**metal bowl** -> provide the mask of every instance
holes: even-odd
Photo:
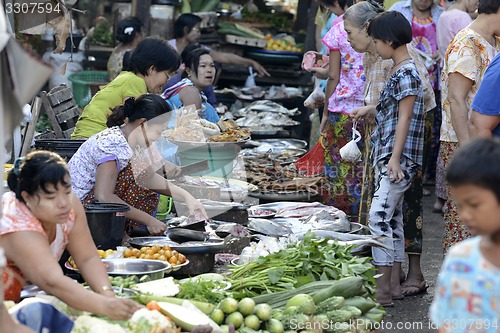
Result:
[[[120,258],[118,259],[104,259],[102,260],[106,268],[108,275],[115,276],[122,276],[137,275],[139,278],[146,275],[152,280],[163,278],[165,273],[170,273],[172,270],[172,264],[157,260],[135,259],[128,259]]]

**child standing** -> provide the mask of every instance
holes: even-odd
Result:
[[[391,70],[391,75],[380,95],[376,111],[372,109],[359,109],[352,115],[356,119],[362,119],[368,116],[375,116],[376,127],[371,137],[373,160],[375,171],[375,191],[369,213],[369,225],[371,233],[375,236],[383,236],[388,249],[372,248],[373,260],[378,272],[383,275],[378,279],[377,300],[384,306],[393,306],[392,300],[403,298],[401,289],[399,272],[405,257],[402,207],[404,194],[409,187],[418,169],[422,164],[424,122],[423,85],[415,64],[408,53],[406,44],[412,41],[412,32],[410,24],[400,12],[389,11],[376,16],[368,28],[368,33],[374,41],[376,50],[383,59],[391,59],[395,62]]]
[[[500,175],[498,171],[500,167],[500,141],[488,139],[478,139],[467,144],[455,154],[447,170],[446,179],[457,205],[461,220],[474,237],[460,242],[451,247],[444,261],[438,278],[435,297],[430,310],[430,316],[433,323],[441,332],[498,332],[500,325],[499,313],[500,303]]]

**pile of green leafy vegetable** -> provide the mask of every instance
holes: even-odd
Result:
[[[229,296],[227,292],[222,289],[228,285],[217,281],[190,280],[185,282],[184,282],[179,285],[179,292],[175,297],[182,299],[194,300],[207,303],[216,304],[225,298]]]
[[[337,280],[344,277],[359,276],[363,278],[364,285],[370,293],[374,293],[375,281],[373,274],[374,266],[370,263],[371,257],[358,257],[350,253],[354,246],[341,245],[334,241],[330,242],[326,239],[316,239],[312,233],[307,233],[302,240],[279,251],[265,256],[260,257],[253,261],[230,269],[231,273],[229,281],[232,285],[231,289],[234,297],[252,297],[263,294],[288,290],[299,287],[314,281]]]

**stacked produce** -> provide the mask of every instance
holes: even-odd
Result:
[[[123,254],[123,258],[138,259],[159,260],[168,262],[173,265],[182,265],[187,261],[186,256],[182,254],[175,250],[172,250],[168,244],[162,247],[156,245],[150,246],[152,247],[147,246],[141,247],[141,249],[132,248],[128,248],[124,250]]]

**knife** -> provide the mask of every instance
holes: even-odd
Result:
[[[203,161],[196,162],[188,165],[182,166],[181,167],[181,175],[190,175],[204,171],[209,170],[208,161],[209,160],[201,160]]]

